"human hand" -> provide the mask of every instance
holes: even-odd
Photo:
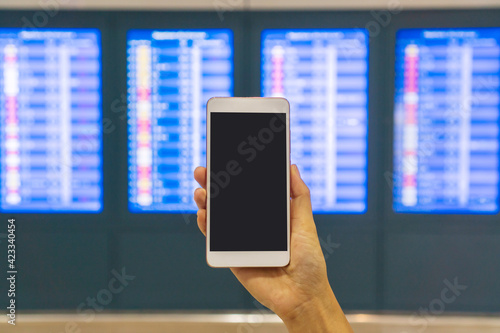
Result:
[[[292,164],[291,173],[291,256],[289,265],[285,267],[245,267],[231,268],[232,272],[240,282],[257,300],[277,314],[284,322],[290,332],[353,332],[337,301],[329,284],[324,257],[322,252],[313,218],[309,189],[301,178],[297,166]],[[197,167],[193,175],[202,188],[195,189],[194,198],[198,207],[197,220],[201,232],[206,236],[206,167]]]

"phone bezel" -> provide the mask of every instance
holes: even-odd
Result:
[[[246,98],[236,97],[213,97],[207,103],[207,151],[207,212],[206,216],[207,222],[206,257],[208,265],[212,267],[282,267],[288,265],[290,258],[290,155],[289,110],[290,108],[287,99],[276,97],[250,97]],[[211,171],[210,166],[211,150],[210,152],[211,132],[210,112],[265,113],[286,113],[286,153],[287,161],[286,165],[287,193],[287,251],[210,251],[210,177],[208,177]]]

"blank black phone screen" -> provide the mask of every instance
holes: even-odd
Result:
[[[210,180],[210,251],[287,251],[287,176],[286,172],[289,161],[286,151],[287,140],[286,117],[284,113],[250,113],[210,112],[210,119]]]

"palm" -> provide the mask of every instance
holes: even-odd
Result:
[[[318,284],[322,281],[321,274],[326,268],[323,260],[315,260],[318,256],[322,256],[321,251],[317,238],[311,237],[310,230],[305,230],[302,228],[297,228],[292,232],[291,239],[291,251],[292,259],[287,267],[269,268],[231,268],[232,272],[257,300],[274,311],[280,308],[280,312],[287,313],[291,311],[297,306],[306,301],[310,295],[309,286],[306,290],[301,286],[313,284]],[[292,204],[292,220],[294,215],[293,206]]]
[[[247,290],[260,302],[278,314],[285,315],[291,313],[295,308],[308,301],[315,292],[321,293],[325,288],[326,265],[323,258],[321,248],[319,243],[310,205],[309,191],[298,175],[294,175],[292,171],[291,184],[292,191],[291,212],[291,257],[290,264],[285,267],[246,268],[246,267],[231,268],[232,272]],[[198,224],[203,233],[206,233],[206,212],[205,208],[206,191],[196,191],[195,199],[200,209],[198,213]],[[206,189],[206,168],[196,168],[195,177],[202,187]]]

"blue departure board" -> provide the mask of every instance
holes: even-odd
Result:
[[[310,188],[314,213],[362,213],[366,211],[367,199],[367,130],[368,108],[368,35],[365,30],[355,29],[329,30],[273,30],[263,30],[262,37],[261,78],[262,96],[276,96],[288,98],[290,105],[291,155],[292,163],[298,164],[303,178]]]
[[[98,212],[102,210],[102,154],[101,121],[101,66],[100,31],[93,29],[46,29],[28,30],[0,28],[0,107],[1,179],[0,210],[6,212],[56,213],[61,212]]]
[[[396,53],[394,166],[393,208],[396,212],[419,213],[494,213],[499,211],[499,127],[500,105],[500,28],[468,29],[402,29],[397,34]]]
[[[134,212],[156,212],[187,213],[196,211],[196,206],[192,198],[194,189],[198,186],[192,177],[195,167],[206,164],[206,102],[212,97],[230,97],[233,93],[233,35],[231,30],[223,29],[173,31],[135,30],[128,31],[128,120],[129,184],[129,211]]]

